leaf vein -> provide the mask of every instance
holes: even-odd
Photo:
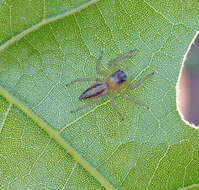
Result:
[[[9,104],[9,105],[4,115],[4,117],[0,126],[0,135],[2,131],[2,130],[7,118],[9,113],[12,106],[12,104]]]
[[[52,22],[65,17],[73,14],[80,11],[85,8],[94,3],[98,1],[99,0],[90,0],[89,2],[85,3],[78,7],[76,7],[73,9],[69,11],[66,11],[62,13],[49,18],[45,19],[40,22],[35,24],[21,32],[22,33],[17,34],[8,40],[3,44],[0,47],[0,53],[2,52],[10,46],[17,41],[18,41],[24,37],[25,36],[32,32],[37,30],[41,27]]]

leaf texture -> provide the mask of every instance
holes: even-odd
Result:
[[[199,185],[199,148],[198,143],[199,131],[188,126],[181,119],[176,107],[176,85],[184,55],[199,26],[199,0],[181,1],[129,0],[125,1],[114,0],[100,1],[88,0],[70,1],[66,0],[50,1],[6,1],[0,1],[0,147],[0,189],[46,189],[64,189],[112,189],[129,190],[197,189]],[[92,107],[71,115],[70,111],[84,104],[78,100],[79,95],[92,83],[88,82],[74,85],[68,88],[64,85],[75,78],[88,77],[97,77],[95,69],[100,52],[104,51],[102,69],[108,71],[107,61],[134,48],[138,49],[134,56],[120,63],[122,69],[128,69],[133,83],[152,71],[156,74],[134,91],[126,90],[127,94],[147,104],[151,109],[147,110],[118,96],[115,101],[126,120],[122,121],[112,107],[108,97],[104,99]]]

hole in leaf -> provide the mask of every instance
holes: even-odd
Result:
[[[184,60],[181,72],[179,78],[177,89],[177,94],[178,110],[180,113],[183,119],[184,120],[190,124],[199,127],[199,33],[197,33],[189,49],[184,58]]]

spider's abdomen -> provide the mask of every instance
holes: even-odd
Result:
[[[120,88],[121,88],[121,86],[127,79],[127,75],[125,74],[126,73],[120,70],[117,71],[108,77],[107,82],[108,88],[112,90],[116,90]]]
[[[100,83],[96,84],[88,88],[88,89],[83,92],[79,98],[81,100],[88,99],[96,97],[103,95],[105,95],[108,91],[107,84],[105,83]]]

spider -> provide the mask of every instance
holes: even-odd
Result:
[[[151,73],[147,75],[134,84],[129,84],[127,80],[127,76],[125,72],[121,70],[120,69],[114,72],[113,74],[109,75],[100,69],[100,64],[102,60],[103,54],[103,50],[96,64],[96,73],[105,77],[107,77],[106,82],[105,82],[98,78],[79,78],[70,82],[70,83],[66,84],[67,87],[77,82],[89,81],[93,81],[98,82],[87,89],[80,95],[79,100],[93,99],[95,100],[82,106],[75,110],[69,112],[74,113],[86,108],[94,104],[102,99],[107,95],[109,91],[113,91],[113,94],[110,98],[110,103],[111,101],[113,107],[120,116],[122,121],[124,118],[118,107],[115,102],[115,98],[119,91],[120,92],[121,92],[122,97],[128,100],[146,108],[147,109],[149,109],[149,107],[137,100],[132,97],[128,96],[124,91],[125,87],[126,87],[131,90],[136,88],[143,83],[143,82],[154,74],[154,72]],[[109,61],[108,63],[110,67],[118,64],[118,62],[131,56],[138,49],[134,48],[128,52],[116,58]]]

